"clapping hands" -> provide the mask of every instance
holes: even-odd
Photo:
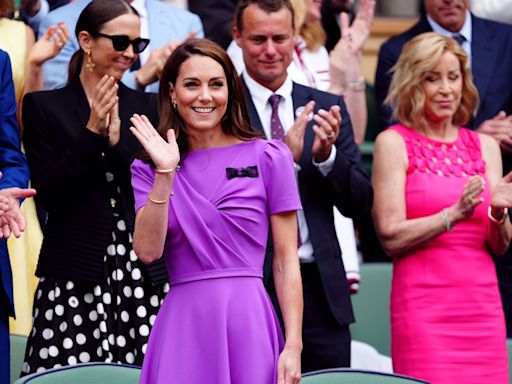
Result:
[[[19,199],[31,197],[35,195],[36,191],[31,188],[22,189],[22,188],[13,187],[11,188],[5,188],[0,191],[0,238],[9,238],[12,233],[15,237],[19,237],[25,228],[25,220],[20,208]],[[0,171],[0,179],[2,175]]]

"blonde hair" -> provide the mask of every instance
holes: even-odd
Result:
[[[462,79],[462,101],[451,122],[455,125],[465,125],[470,119],[479,101],[478,93],[472,81],[472,75],[469,67],[467,54],[454,39],[440,35],[434,32],[428,32],[417,36],[404,45],[401,55],[392,70],[393,75],[388,95],[385,100],[385,104],[389,105],[393,110],[393,118],[410,127],[425,127],[429,125],[425,112],[425,96],[422,85],[426,78],[428,72],[436,66],[445,52],[451,52],[456,56],[460,64]]]
[[[320,21],[306,21],[308,10],[303,0],[290,0],[294,10],[296,31],[305,41],[308,49],[312,51],[316,51],[325,44],[326,38],[325,32]]]

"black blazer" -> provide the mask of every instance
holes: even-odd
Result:
[[[512,26],[484,19],[471,15],[472,27],[471,58],[471,65],[474,82],[480,97],[480,104],[476,115],[467,127],[475,129],[484,121],[493,117],[501,110],[505,110],[508,114],[512,113]],[[375,97],[379,121],[382,130],[391,124],[391,112],[389,108],[383,106],[383,102],[388,92],[391,79],[390,70],[397,61],[404,44],[419,34],[432,31],[425,15],[415,25],[405,32],[388,40],[381,46],[379,54],[375,80]]]
[[[109,198],[105,174],[107,167],[112,169],[120,186],[122,197],[120,203],[128,228],[133,231],[134,221],[134,200],[131,185],[130,165],[140,146],[129,130],[131,124],[129,119],[133,113],[145,114],[155,124],[158,120],[155,95],[136,92],[119,83],[119,116],[121,120],[121,135],[119,143],[112,148],[108,148],[108,139],[92,132],[86,128],[90,111],[86,96],[79,80],[75,79],[62,89],[30,93],[23,98],[24,143],[32,175],[32,183],[37,192],[37,202],[49,213],[36,273],[39,276],[45,276],[94,284],[99,282],[103,268],[103,257],[110,241],[113,222],[113,209]],[[157,280],[167,277],[165,268],[160,264],[152,277]]]
[[[315,135],[312,129],[313,121],[309,123],[305,133],[304,148],[299,163],[301,170],[298,175],[298,181],[301,200],[317,264],[329,305],[334,316],[340,325],[352,323],[354,319],[347,280],[341,256],[341,250],[338,242],[334,224],[333,206],[337,207],[344,216],[355,218],[368,213],[372,206],[373,192],[369,178],[363,166],[360,153],[355,143],[349,115],[341,97],[294,83],[292,94],[295,111],[298,107],[306,105],[310,100],[315,100],[315,112],[322,108],[327,110],[333,105],[340,105],[342,120],[339,137],[336,142],[337,152],[334,165],[330,173],[325,178],[313,164],[311,150]],[[248,90],[244,82],[251,124],[256,130],[263,132],[262,125]],[[271,250],[269,246],[266,261],[271,257]]]

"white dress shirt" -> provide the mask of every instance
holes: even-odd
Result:
[[[133,0],[130,5],[138,12],[140,19],[141,24],[140,37],[143,38],[150,38],[149,34],[148,15],[147,10],[145,4],[145,0]],[[150,54],[152,47],[151,46],[151,41],[144,51],[139,54],[139,58],[141,66],[146,62]]]
[[[466,11],[466,17],[465,22],[461,29],[458,33],[453,33],[445,29],[431,18],[428,14],[427,19],[433,31],[443,36],[452,37],[457,34],[462,35],[466,40],[460,45],[468,55],[468,63],[471,68],[471,53],[472,31],[472,26],[471,15],[469,11]]]
[[[292,95],[293,83],[289,75],[281,87],[274,92],[262,86],[254,80],[244,71],[242,75],[246,85],[251,95],[252,100],[261,122],[266,137],[270,139],[270,124],[272,108],[268,100],[272,94],[277,94],[281,96],[278,108],[278,114],[286,134],[293,124],[297,113],[294,109]],[[313,248],[309,236],[309,232],[303,210],[297,211],[300,238],[302,243],[298,251],[301,262],[314,262]],[[336,154],[336,149],[333,145],[329,158],[325,162],[319,163],[313,162],[324,176],[328,174],[333,167]],[[296,167],[300,173],[300,167]]]

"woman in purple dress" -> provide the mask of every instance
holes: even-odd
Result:
[[[134,239],[134,248],[140,259],[147,263],[164,256],[172,286],[160,311],[151,334],[143,366],[141,383],[186,383],[251,384],[299,383],[300,367],[302,308],[302,292],[297,250],[296,210],[301,207],[297,189],[291,154],[282,142],[262,140],[249,126],[241,85],[227,54],[218,46],[209,40],[191,39],[176,49],[163,68],[159,96],[161,119],[157,132],[144,116],[134,115],[132,131],[146,151],[146,158],[132,164],[132,184],[134,188],[137,212]],[[278,320],[263,285],[262,272],[269,226],[273,238],[274,256],[273,272],[287,337],[284,343]]]

